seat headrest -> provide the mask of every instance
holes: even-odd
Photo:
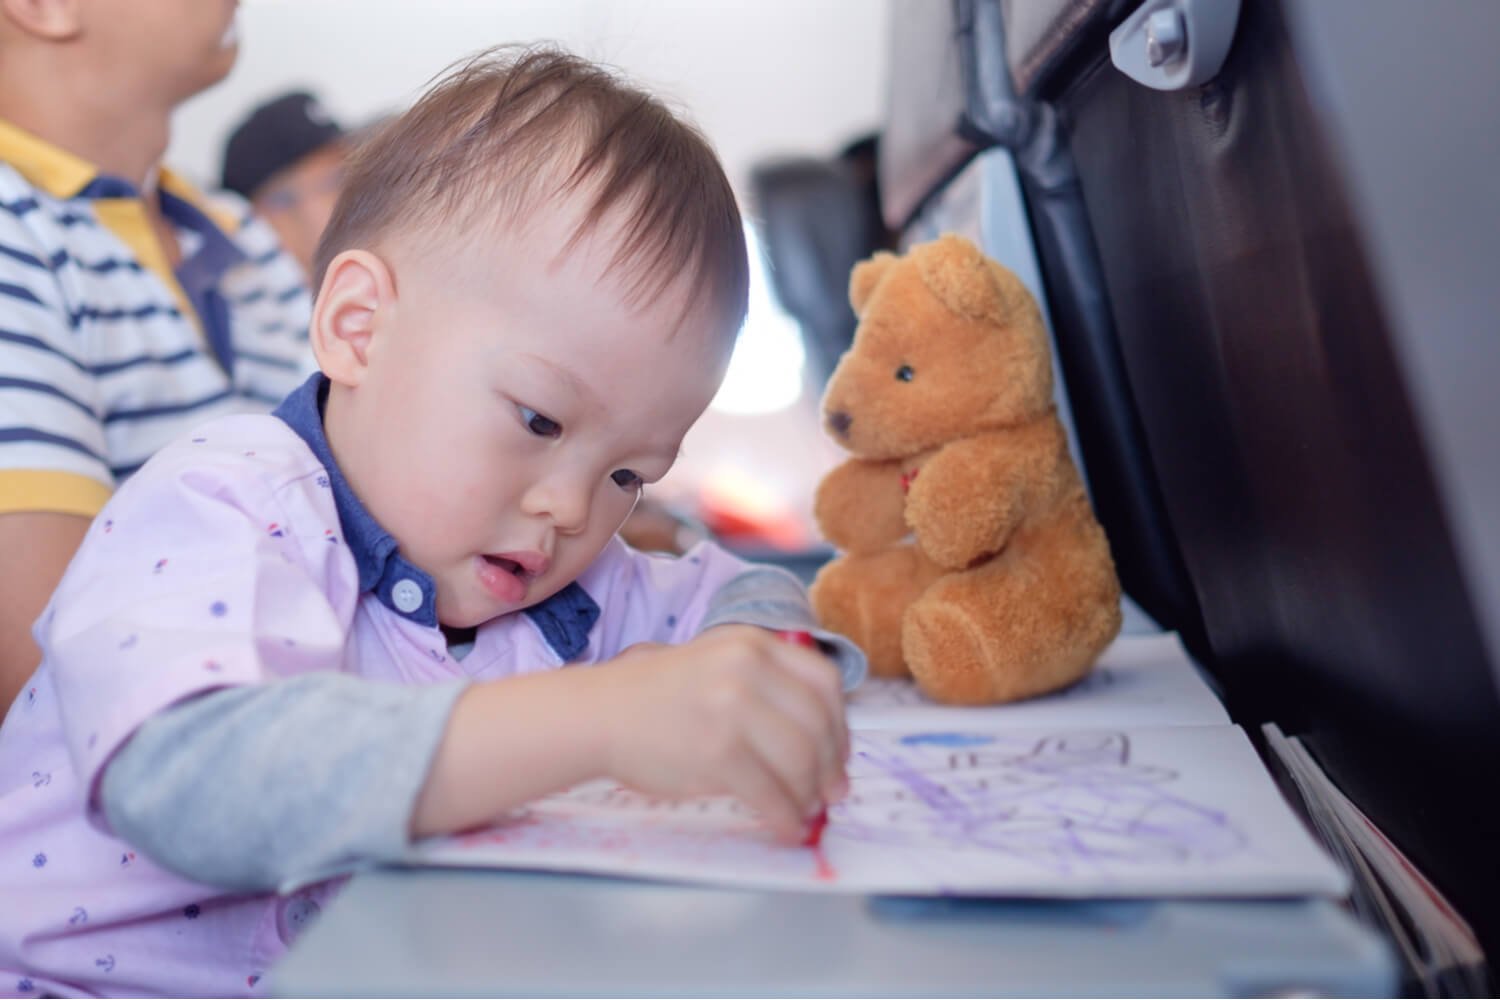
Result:
[[[856,321],[847,297],[848,276],[856,263],[892,242],[881,223],[874,167],[876,142],[872,137],[853,143],[835,159],[787,158],[761,163],[751,171],[751,186],[762,239],[770,263],[770,283],[779,302],[800,324],[819,378],[826,376],[851,341]]]

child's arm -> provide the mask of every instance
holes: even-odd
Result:
[[[36,630],[60,701],[64,736],[93,821],[106,831],[121,834],[160,864],[201,881],[247,888],[269,888],[284,878],[308,874],[303,862],[345,859],[352,853],[388,854],[370,844],[404,842],[408,816],[458,688],[426,689],[370,684],[340,674],[357,595],[357,567],[335,532],[324,530],[332,503],[314,478],[322,467],[263,432],[270,418],[234,418],[165,449],[122,487],[92,526]],[[368,813],[384,801],[388,819],[383,826]],[[235,437],[260,419],[254,443]],[[424,747],[419,736],[424,723],[432,730]]]
[[[656,646],[628,651],[606,669],[564,669],[478,684],[392,685],[326,672],[207,693],[162,712],[140,727],[104,770],[96,799],[109,828],[162,865],[196,880],[238,889],[271,889],[335,870],[357,859],[398,860],[412,836],[452,832],[493,821],[507,810],[581,781],[606,775],[655,795],[732,794],[757,811],[788,843],[800,840],[808,817],[841,793],[848,746],[837,675],[819,654],[785,643],[759,628],[725,626],[681,646]]]
[[[397,860],[409,846],[408,821],[456,699],[467,685],[463,681],[417,686],[379,682],[320,670],[296,677],[208,692],[174,706],[144,722],[104,768],[95,803],[109,830],[161,865],[198,881],[240,890],[273,890],[287,881],[302,882],[358,859]]]
[[[839,676],[821,654],[783,641],[761,628],[725,625],[679,646],[646,645],[625,652],[605,668],[534,674],[470,687],[459,699],[411,821],[417,836],[462,829],[491,820],[508,808],[591,777],[606,775],[648,794],[669,798],[715,794],[733,795],[755,810],[788,843],[801,842],[809,819],[844,791],[848,741]]]
[[[405,851],[410,835],[452,831],[493,820],[506,810],[584,779],[605,774],[661,796],[719,792],[737,795],[765,817],[790,843],[800,837],[803,817],[839,792],[847,747],[838,677],[824,656],[780,642],[762,628],[708,627],[734,618],[754,596],[792,603],[784,620],[763,606],[764,626],[803,627],[801,587],[788,577],[749,587],[743,577],[768,574],[709,548],[677,564],[642,557],[617,561],[608,577],[673,601],[703,590],[674,616],[657,599],[622,605],[635,626],[671,620],[685,635],[658,634],[682,646],[636,646],[606,668],[551,671],[462,688],[462,681],[424,688],[382,684],[322,670],[278,680],[197,693],[161,710],[131,731],[98,780],[97,806],[109,827],[168,868],[201,881],[251,890],[302,880],[358,858],[393,859]],[[317,588],[296,591],[288,577],[279,582],[277,603],[304,620]],[[138,594],[140,585],[97,575],[101,585]],[[598,578],[592,582],[607,601],[626,600]],[[233,532],[227,522],[211,532],[216,548]],[[610,640],[625,643],[635,629],[624,629]]]
[[[584,708],[570,720],[578,730],[564,730],[578,758],[553,757],[522,769],[550,790],[599,772],[579,773],[595,766],[626,784],[666,797],[716,793],[736,794],[791,842],[801,839],[806,818],[842,791],[848,746],[841,691],[857,685],[865,674],[865,656],[848,640],[817,628],[804,589],[790,574],[776,568],[749,564],[706,542],[675,559],[637,553],[617,543],[608,548],[581,581],[612,612],[596,636],[601,657],[614,657],[606,670],[577,671],[579,690],[561,693],[566,704]],[[532,724],[551,732],[550,716],[563,716],[564,708],[539,699],[543,712],[498,725],[504,692],[477,689],[465,694],[412,822],[417,835],[473,824],[493,816],[494,802],[464,796],[497,753],[527,755]],[[834,671],[826,655],[780,642],[772,631],[786,629],[813,631],[833,656]],[[521,793],[496,789],[497,799]]]

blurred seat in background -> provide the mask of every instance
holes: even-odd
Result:
[[[800,323],[807,352],[810,378],[820,389],[851,342],[856,323],[846,292],[849,274],[854,264],[881,249],[892,248],[895,239],[882,222],[876,171],[878,137],[869,134],[850,143],[833,158],[791,157],[766,161],[751,170],[753,210],[770,263],[771,284],[778,302]]]

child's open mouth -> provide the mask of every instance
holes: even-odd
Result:
[[[524,580],[528,575],[526,569],[517,561],[501,556],[485,554],[481,557],[487,563]]]
[[[550,557],[538,551],[520,550],[501,553],[483,553],[477,565],[479,580],[493,596],[506,603],[517,603],[524,600],[530,583],[545,574],[550,565]]]

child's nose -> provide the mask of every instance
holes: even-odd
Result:
[[[555,480],[539,484],[530,492],[528,513],[549,518],[559,532],[568,533],[579,531],[587,524],[589,511],[590,491],[581,485],[566,481]]]

